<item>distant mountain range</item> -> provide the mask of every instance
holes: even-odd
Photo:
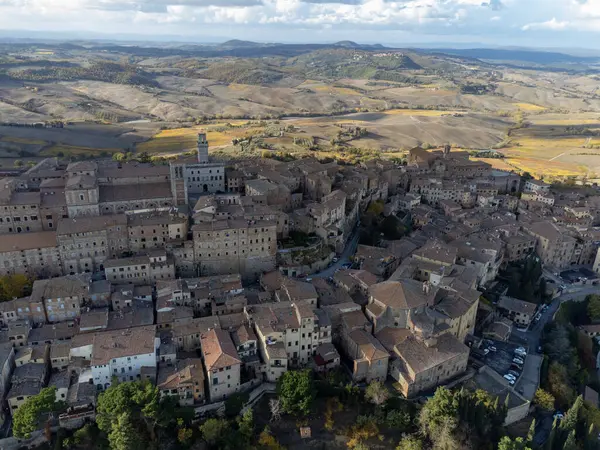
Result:
[[[40,39],[36,42],[49,48],[61,48],[65,50],[96,50],[129,54],[141,57],[162,57],[172,55],[179,55],[185,57],[204,57],[208,58],[229,57],[252,58],[269,56],[290,58],[321,50],[336,49],[367,51],[409,51],[398,47],[387,47],[380,44],[361,44],[351,41],[342,41],[334,43],[296,44],[272,43],[263,43],[236,39],[218,43],[199,44],[178,42],[133,42],[129,43],[104,40],[83,39],[47,41]],[[459,48],[441,47],[439,48],[411,48],[410,51],[422,54],[427,55],[448,55],[468,59],[486,61],[493,63],[513,64],[523,67],[549,66],[559,69],[569,69],[569,65],[594,65],[600,63],[600,53],[595,57],[591,51],[570,54],[558,51],[549,51],[519,48]],[[4,34],[0,31],[0,43],[26,48],[37,44],[34,40],[17,37],[1,37]]]

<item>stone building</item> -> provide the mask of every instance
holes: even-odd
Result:
[[[56,235],[56,239],[60,253],[64,274],[70,274],[101,271],[105,260],[116,257],[129,250],[127,231],[127,217],[122,214],[113,216],[91,217],[80,217],[73,219],[63,219],[59,222]]]
[[[208,152],[208,144],[205,133],[198,134],[197,151],[197,161],[190,160],[181,162],[177,161],[170,164],[171,192],[176,204],[187,204],[189,196],[196,197],[202,194],[221,192],[225,192],[225,168],[223,164],[209,161]]]
[[[175,266],[173,258],[163,250],[154,250],[145,255],[126,258],[111,259],[104,262],[104,268],[106,279],[113,283],[131,283],[135,285],[140,285],[152,284],[159,280],[170,280],[175,278]]]
[[[129,243],[129,250],[135,253],[148,249],[164,248],[165,244],[169,242],[178,242],[186,239],[188,230],[188,216],[176,214],[166,211],[154,211],[149,213],[133,214],[127,215],[127,228]]]
[[[9,234],[0,236],[0,275],[16,274],[17,273],[32,276],[43,276],[60,275],[62,271],[61,262],[61,255],[56,245],[56,241],[57,233],[53,231],[43,231],[20,234]]]
[[[254,278],[262,272],[270,271],[275,268],[275,258],[277,250],[277,224],[271,221],[249,221],[237,219],[216,221],[196,224],[192,228],[195,257],[200,267],[200,274],[204,276],[222,274],[240,273],[243,278]]]

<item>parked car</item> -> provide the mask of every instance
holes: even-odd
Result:
[[[335,257],[332,259],[333,263],[337,263],[339,260],[339,258]]]
[[[510,370],[514,370],[520,372],[521,372],[523,368],[522,365],[516,364],[517,363],[512,363],[510,367]]]
[[[504,375],[504,377],[508,382],[511,386],[515,384],[515,380],[514,378],[507,375]]]
[[[537,349],[538,354],[539,353],[542,353],[543,351],[543,349],[541,345],[539,345]]]
[[[483,353],[484,355],[488,355],[490,351],[489,349],[485,348],[484,350],[483,348]]]
[[[510,370],[509,369],[508,374],[512,375],[517,378],[520,376],[520,373],[514,370]]]
[[[524,356],[527,355],[527,351],[524,348],[520,347],[514,350],[514,352],[515,354],[524,355]]]
[[[513,361],[512,362],[514,363],[523,365],[524,363],[524,361],[522,359],[518,358],[513,358]]]
[[[492,346],[488,347],[489,350],[493,352],[496,352],[497,350],[498,349],[494,346]]]

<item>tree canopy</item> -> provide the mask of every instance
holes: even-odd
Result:
[[[161,401],[158,389],[147,381],[137,381],[131,382],[119,383],[110,387],[99,395],[97,405],[97,412],[96,421],[98,428],[107,435],[112,448],[128,448],[120,447],[128,442],[126,436],[132,433],[143,446],[155,448],[158,444],[160,432],[170,429],[176,429],[172,426],[176,423],[178,415],[185,414],[186,410],[178,410],[175,405],[176,400],[167,397]]]
[[[56,402],[56,387],[53,386],[42,389],[38,394],[28,398],[13,414],[13,433],[16,438],[28,438],[32,432],[40,428],[39,422],[43,414],[60,410],[65,405],[61,402]]]
[[[316,390],[313,385],[313,380],[311,370],[293,371],[285,372],[280,378],[277,385],[277,393],[281,401],[282,407],[286,413],[298,415],[307,415],[311,410],[315,396]]]
[[[434,443],[435,448],[457,448],[460,442],[467,442],[472,448],[485,449],[493,449],[498,443],[503,433],[503,425],[507,411],[503,402],[484,391],[478,390],[474,392],[464,390],[452,391],[440,386],[436,391],[435,395],[422,408],[418,420],[421,433]]]
[[[23,274],[14,274],[12,275],[7,275],[0,277],[0,301],[12,300],[14,298],[20,298],[30,294],[32,285],[32,280]]]

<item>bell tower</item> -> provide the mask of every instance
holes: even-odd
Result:
[[[197,144],[198,162],[204,164],[209,163],[208,150],[209,145],[205,133],[199,133],[198,136]]]

